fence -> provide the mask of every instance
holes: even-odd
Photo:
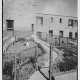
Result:
[[[37,56],[40,53],[37,51],[38,50],[37,46],[35,46],[28,49],[26,49],[18,53],[15,58],[15,67],[14,66],[15,76],[17,76],[17,77],[15,78],[20,79],[21,77],[19,75],[17,76],[17,74],[16,74],[16,70],[18,70],[18,72],[20,73],[21,68],[23,70],[26,65],[31,63],[34,64],[34,67],[32,65],[33,69],[31,69],[31,73],[28,74],[28,78],[37,69],[37,57],[39,57]],[[34,59],[30,60],[30,57],[34,57]],[[23,74],[27,74],[23,71]],[[31,68],[31,64],[29,69]],[[27,76],[24,77],[24,78],[26,77],[27,80]],[[28,65],[29,68],[29,65]],[[22,68],[23,67],[23,68]],[[33,70],[33,71],[32,70]],[[20,78],[19,77],[20,77]],[[22,79],[23,79],[23,78]]]
[[[47,34],[46,32],[38,32],[37,34],[38,38],[42,39],[43,40],[56,46],[65,45],[74,45],[74,43],[77,47],[77,39],[65,37],[62,37],[60,36]]]

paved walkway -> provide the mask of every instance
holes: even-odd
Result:
[[[30,77],[28,80],[46,80],[42,74],[38,71],[35,71],[33,75],[31,76]]]
[[[49,44],[44,42],[44,43],[39,39],[35,36],[33,36],[33,37],[36,42],[41,44],[47,53],[48,57],[49,58],[49,56],[50,50],[49,46],[51,46]],[[42,75],[41,73],[40,75],[40,73],[36,71],[32,76],[31,75],[29,80],[46,80]],[[46,63],[45,61],[45,66],[43,66],[43,67],[41,70],[48,78],[49,76],[48,72],[49,70],[49,59],[48,59],[48,60]],[[57,59],[58,55],[57,53],[53,51],[52,54],[53,52],[52,56],[53,54],[53,63],[55,60],[56,57]],[[48,68],[44,68],[44,67],[46,67]]]
[[[50,50],[49,46],[51,46],[49,44],[39,39],[35,36],[32,36],[36,42],[41,44],[47,53],[48,57],[49,56]],[[58,56],[58,55],[54,50],[52,53],[53,61],[52,59],[53,63],[55,60]],[[49,58],[47,62],[45,62],[45,66],[43,67],[49,67]]]
[[[71,73],[60,75],[55,77],[55,80],[77,80],[77,72],[73,72]]]

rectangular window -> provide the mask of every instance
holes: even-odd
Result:
[[[51,22],[53,22],[53,17],[51,17]]]
[[[9,29],[13,28],[13,24],[14,20],[6,20],[7,22],[7,29],[8,29],[11,28]]]
[[[62,23],[62,18],[60,18],[60,23]]]
[[[37,21],[37,24],[42,25],[43,25],[43,17],[36,17]]]
[[[34,24],[32,24],[32,30],[34,33]]]
[[[79,37],[78,36],[78,33],[76,31],[75,33],[75,38]]]
[[[74,23],[77,28],[78,26],[78,20],[75,20],[75,23]]]
[[[73,26],[73,19],[69,19],[68,22],[68,26]]]
[[[59,36],[62,37],[63,37],[63,31],[59,31]]]
[[[72,38],[72,32],[69,32],[69,38]]]

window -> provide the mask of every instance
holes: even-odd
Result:
[[[62,37],[63,37],[63,31],[59,31],[59,36]]]
[[[68,22],[68,26],[73,26],[73,19],[69,19]]]
[[[32,30],[34,33],[34,24],[32,24]]]
[[[78,20],[75,20],[74,26],[75,25],[77,28],[78,24]]]
[[[37,24],[43,25],[43,17],[36,17],[37,21]]]
[[[60,23],[62,23],[62,18],[60,18]]]
[[[53,22],[53,17],[51,17],[51,22]]]
[[[78,33],[76,31],[75,33],[75,38],[79,37],[78,36]]]
[[[13,28],[13,24],[14,20],[6,20],[7,22],[7,29],[12,28]]]
[[[69,38],[72,38],[72,32],[69,32]]]

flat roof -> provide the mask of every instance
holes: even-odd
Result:
[[[47,15],[57,16],[68,17],[77,18],[79,17],[70,16],[60,15],[48,14],[41,13],[37,13],[35,14]]]

